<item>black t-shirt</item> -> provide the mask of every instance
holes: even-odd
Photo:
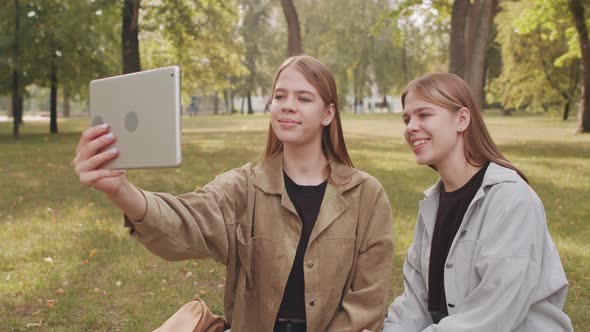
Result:
[[[431,313],[434,323],[438,323],[442,318],[448,316],[448,311],[445,294],[444,279],[444,266],[452,243],[468,208],[476,193],[481,186],[489,162],[477,172],[464,186],[457,190],[452,192],[446,192],[444,185],[440,192],[439,203],[431,246],[429,266],[428,291],[428,309]]]
[[[305,296],[304,292],[305,288],[304,280],[303,261],[310,236],[317,219],[327,184],[327,181],[315,186],[305,186],[299,185],[294,182],[284,172],[284,179],[286,190],[299,216],[302,226],[302,230],[294,261],[285,289],[280,307],[278,313],[277,318],[301,319],[306,320],[305,305]]]

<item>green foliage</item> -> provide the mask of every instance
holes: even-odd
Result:
[[[80,1],[76,0],[46,1],[38,0],[34,1],[20,1],[20,61],[25,86],[32,83],[45,87],[49,86],[49,73],[53,62],[58,70],[58,81],[66,86],[74,94],[87,95],[88,80],[98,77],[116,74],[121,59],[115,55],[120,53],[112,27],[119,22],[119,6],[111,2],[101,1]],[[14,10],[13,1],[8,1],[3,4],[7,10],[2,12],[6,19],[0,26],[0,33],[5,41],[11,39],[10,43],[0,43],[0,49],[4,55],[0,60],[7,59],[9,64],[14,63],[11,50],[14,40]],[[9,82],[5,76],[0,76],[4,88]]]
[[[379,95],[395,94],[412,79],[430,70],[436,69],[445,61],[446,49],[445,42],[447,31],[443,31],[444,14],[423,4],[422,1],[412,0],[393,3],[383,0],[368,1],[312,0],[303,0],[297,3],[302,24],[302,32],[305,52],[318,57],[330,67],[337,81],[342,105],[346,94],[360,98],[371,95],[373,84],[377,87]]]
[[[573,27],[573,21],[569,15],[563,15],[568,12],[566,0],[524,0],[502,2],[502,10],[496,17],[498,32],[496,40],[502,47],[502,60],[504,65],[501,76],[493,82],[489,91],[492,99],[500,102],[507,108],[539,110],[558,107],[574,99],[579,89],[579,57],[571,56],[571,50],[568,44]]]
[[[243,51],[242,45],[236,41],[234,29],[238,21],[238,13],[236,9],[236,1],[206,0],[197,1],[181,0],[168,1],[144,0],[142,4],[140,20],[140,42],[141,58],[145,69],[177,64],[181,66],[183,78],[183,95],[185,99],[196,90],[206,94],[226,88],[229,83],[228,77],[237,77],[245,74],[245,69],[240,62],[240,55]]]

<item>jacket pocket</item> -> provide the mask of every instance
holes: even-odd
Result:
[[[238,224],[236,228],[237,252],[239,263],[239,269],[240,273],[244,273],[246,281],[246,288],[254,288],[254,276],[253,274],[255,263],[254,261],[255,257],[257,238],[251,236],[250,227]]]
[[[453,272],[454,276],[453,280],[456,292],[459,299],[455,299],[457,305],[463,302],[468,295],[471,282],[470,282],[473,269],[473,256],[475,248],[475,240],[464,240],[457,242],[454,252],[454,262],[450,263],[454,265]]]
[[[348,279],[354,272],[354,268],[353,263],[357,254],[355,251],[355,243],[357,239],[354,237],[349,237],[345,238],[329,238],[321,240],[319,255],[320,283],[321,289],[329,289],[336,290],[343,292],[342,297],[348,292],[348,289],[344,289]]]

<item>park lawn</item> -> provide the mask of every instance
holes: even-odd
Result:
[[[183,304],[196,295],[201,297],[220,315],[223,307],[224,266],[210,260],[175,262],[167,262],[151,254],[129,236],[123,225],[122,217],[101,194],[79,184],[70,164],[80,133],[87,124],[87,119],[60,119],[60,135],[48,135],[48,123],[27,123],[21,128],[22,138],[16,143],[11,137],[11,123],[0,123],[0,286],[0,331],[20,330],[67,331],[98,330],[129,331],[150,330],[158,326]],[[560,253],[570,284],[565,311],[571,316],[576,330],[584,330],[590,323],[590,247],[586,240],[590,235],[590,205],[587,201],[590,196],[590,135],[573,135],[575,121],[563,122],[557,118],[544,115],[514,115],[506,118],[489,111],[486,116],[492,135],[507,156],[525,172],[545,205],[549,228]],[[386,188],[393,208],[396,246],[392,299],[403,290],[401,270],[406,249],[411,242],[418,202],[423,196],[422,191],[436,181],[436,174],[428,168],[415,166],[412,154],[401,139],[402,123],[397,114],[375,114],[358,116],[345,114],[343,123],[348,148],[356,166],[376,176]],[[127,177],[136,185],[147,190],[182,193],[204,185],[220,172],[258,160],[264,147],[268,116],[234,116],[183,117],[183,164],[179,169],[130,171]]]

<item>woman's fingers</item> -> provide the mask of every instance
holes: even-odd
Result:
[[[97,154],[98,151],[111,144],[115,142],[115,136],[111,133],[107,133],[107,134],[99,136],[90,141],[84,145],[80,145],[76,156],[73,161],[74,164],[77,164],[90,158]]]
[[[119,151],[115,148],[111,148],[106,151],[96,154],[92,156],[86,160],[82,160],[76,163],[75,164],[75,170],[76,174],[80,175],[83,173],[95,170],[107,162],[113,159],[117,156]]]
[[[81,173],[79,176],[80,182],[85,185],[90,186],[96,182],[103,179],[108,178],[117,177],[125,174],[125,170],[114,170],[100,169],[92,171]]]
[[[107,132],[109,127],[108,124],[102,124],[86,129],[82,134],[79,143],[76,149],[76,153],[79,154],[82,147],[86,146],[89,142],[93,140],[97,137]]]

